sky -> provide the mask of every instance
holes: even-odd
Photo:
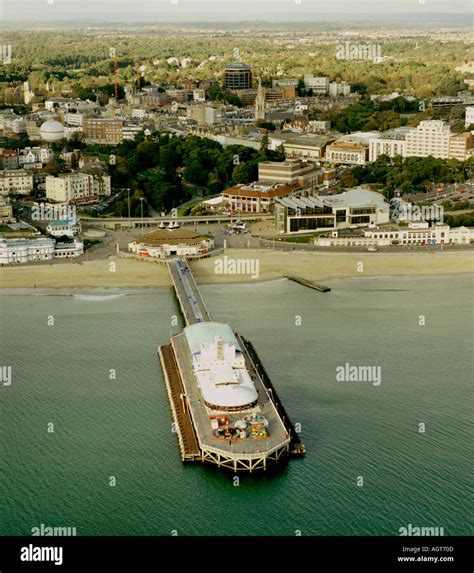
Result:
[[[218,21],[292,21],[316,21],[324,15],[337,15],[342,19],[347,19],[352,14],[358,16],[365,14],[381,18],[385,15],[388,19],[390,14],[407,16],[412,15],[419,19],[425,14],[441,13],[458,14],[472,14],[472,0],[0,0],[0,18],[2,23],[21,22],[48,23],[89,21],[99,24],[107,22],[147,22],[154,25],[163,22]]]

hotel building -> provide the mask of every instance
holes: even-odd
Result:
[[[432,156],[436,158],[455,158],[464,161],[466,152],[471,143],[470,138],[461,137],[465,134],[456,135],[451,134],[449,125],[441,120],[427,120],[422,122],[414,129],[409,131],[406,136],[405,157],[425,157]]]
[[[33,190],[33,176],[23,169],[18,169],[14,170],[4,170],[0,171],[0,194],[6,195],[13,194],[27,195]]]
[[[57,177],[51,176],[47,176],[45,181],[46,195],[47,199],[57,202],[63,203],[88,198],[93,199],[102,196],[111,196],[111,179],[109,175],[93,175],[82,173],[69,173],[67,174],[61,174]]]
[[[399,138],[382,137],[369,140],[369,162],[375,162],[380,155],[386,155],[392,158],[399,156],[405,157],[405,152],[406,144],[405,139]]]

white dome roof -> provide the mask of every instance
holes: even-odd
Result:
[[[48,120],[41,125],[40,130],[40,134],[42,139],[49,142],[59,141],[64,138],[64,126],[60,122],[53,120]]]

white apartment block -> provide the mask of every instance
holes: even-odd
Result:
[[[135,140],[136,136],[144,131],[144,130],[143,126],[132,124],[124,124],[122,130],[122,134],[123,140]]]
[[[68,112],[64,114],[64,120],[67,125],[75,127],[82,127],[83,123],[84,114],[78,112],[74,113],[70,112]]]
[[[369,140],[369,161],[371,162],[375,161],[381,155],[386,155],[392,158],[399,156],[405,157],[405,151],[406,143],[404,139],[390,138],[385,138],[377,138]]]
[[[305,74],[304,79],[305,87],[308,89],[312,89],[314,94],[320,94],[325,95],[329,93],[330,84],[329,77],[316,77],[311,74]]]
[[[206,96],[205,89],[199,88],[193,90],[193,100],[196,102],[202,103],[206,101]]]
[[[441,120],[426,120],[419,123],[418,127],[408,132],[406,136],[406,145],[405,152],[407,157],[426,157],[431,156],[439,158],[449,158],[449,140],[451,136],[450,127],[446,123]]]
[[[405,157],[426,157],[431,156],[444,159],[453,158],[463,161],[467,159],[472,143],[472,138],[469,133],[457,134],[451,133],[449,125],[441,120],[428,120],[420,122],[418,127],[409,131],[406,136]]]
[[[329,95],[332,97],[346,96],[350,94],[351,90],[351,87],[349,83],[345,81],[340,82],[331,82],[329,86]]]
[[[474,106],[467,106],[465,109],[465,128],[467,128],[471,125],[474,124]]]
[[[106,175],[101,176],[97,176],[81,173],[69,173],[67,174],[62,174],[57,177],[51,176],[47,176],[45,182],[47,199],[57,202],[64,203],[84,198],[98,196],[110,196],[111,192],[111,187],[110,176]]]
[[[4,170],[0,171],[0,195],[16,194],[27,195],[33,190],[33,175],[22,169],[16,170]]]

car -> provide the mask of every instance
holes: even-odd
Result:
[[[369,246],[367,249],[367,252],[378,252],[378,249],[377,248],[373,246]]]

